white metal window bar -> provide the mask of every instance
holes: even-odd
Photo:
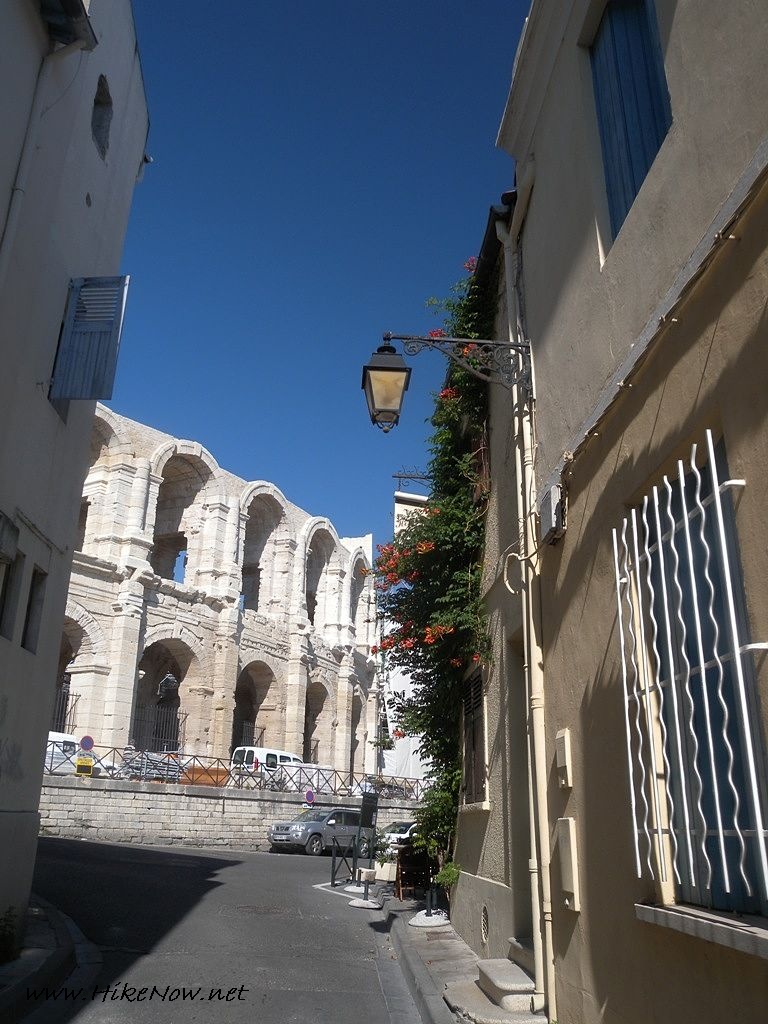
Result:
[[[752,650],[768,648],[768,643],[748,643],[740,568],[728,492],[746,485],[744,480],[722,479],[712,432],[707,430],[704,465],[694,444],[688,465],[678,460],[676,474],[667,477],[612,531],[624,700],[624,713],[636,873],[666,882],[671,865],[677,896],[684,901],[724,909],[766,913],[768,906],[768,852],[766,848],[763,747],[755,706]]]

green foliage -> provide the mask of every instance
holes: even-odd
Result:
[[[436,861],[442,870],[448,853],[453,848],[461,774],[460,768],[440,772],[425,793],[422,805],[415,813],[417,827],[414,843],[415,848],[425,850],[432,860]]]
[[[458,881],[461,871],[461,867],[456,862],[450,861],[435,875],[434,880],[437,884],[442,886],[448,893]]]
[[[397,725],[407,733],[422,735],[421,751],[433,763],[432,786],[418,818],[422,845],[442,864],[453,840],[460,779],[460,710],[465,677],[469,667],[489,659],[489,645],[480,592],[487,486],[486,441],[487,385],[451,361],[443,389],[436,397],[431,436],[429,471],[432,486],[427,509],[411,514],[407,525],[391,544],[381,547],[374,566],[381,615],[394,626],[380,644],[390,663],[407,671],[414,685],[414,695],[395,704]],[[446,335],[463,338],[491,337],[495,312],[496,281],[481,289],[472,275],[454,286],[447,300],[429,300],[428,305],[444,313]],[[467,261],[467,269],[474,270],[475,261]]]

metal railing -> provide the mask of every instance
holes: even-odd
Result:
[[[427,786],[423,780],[390,776],[350,773],[312,764],[283,766],[271,771],[261,766],[256,770],[232,764],[230,760],[175,752],[155,752],[130,746],[123,748],[96,747],[86,753],[78,749],[69,755],[61,754],[54,761],[46,760],[43,774],[56,776],[82,774],[97,778],[109,778],[232,788],[236,789],[304,794],[310,789],[315,796],[329,795],[356,798],[366,793],[376,793],[383,799],[420,801]],[[78,771],[78,764],[90,758],[90,770]]]
[[[76,710],[77,704],[80,699],[80,694],[71,692],[68,688],[62,687],[57,689],[50,728],[52,732],[56,732],[73,734],[76,728]]]
[[[136,749],[157,753],[174,752],[182,749],[184,744],[187,713],[174,707],[149,705],[135,708],[132,719],[130,738]]]

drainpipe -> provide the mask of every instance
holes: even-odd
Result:
[[[539,559],[535,526],[536,494],[533,460],[533,393],[517,385],[513,390],[518,520],[520,527],[520,560],[523,573],[522,603],[525,657],[526,690],[529,703],[528,753],[529,761],[529,812],[531,816],[531,882],[537,881],[541,890],[541,910],[538,903],[538,885],[532,889],[532,907],[535,971],[535,989],[532,1009],[539,1010],[546,1004],[550,1021],[556,1018],[556,1005],[550,873],[550,846],[547,801],[547,770],[545,744],[543,655],[541,635],[541,607]],[[517,191],[517,200],[509,227],[496,223],[497,236],[504,247],[509,338],[514,342],[525,341],[518,291],[519,255],[517,241],[526,213],[535,177],[532,161],[527,167]],[[543,940],[540,924],[543,916]]]
[[[53,63],[86,46],[86,39],[80,38],[67,45],[49,52],[41,63],[38,73],[33,100],[19,162],[0,243],[0,295],[2,293],[20,218],[21,210],[27,187],[29,174],[36,148],[39,130],[43,114],[43,104]]]

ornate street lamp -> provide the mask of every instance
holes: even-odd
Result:
[[[363,367],[362,384],[372,422],[385,432],[389,432],[398,422],[405,392],[408,388],[411,371],[385,335],[384,339],[386,343],[378,348],[372,355],[368,364]]]
[[[499,384],[509,390],[516,386],[528,387],[530,383],[529,345],[525,343],[502,342],[494,340],[453,338],[435,332],[429,336],[395,335],[388,333],[383,334],[384,344],[373,354],[369,363],[363,367],[362,387],[365,392],[371,421],[387,433],[398,423],[405,391],[408,387],[411,371],[391,343],[394,339],[402,342],[405,354],[414,355],[425,349],[437,350],[474,376],[484,381]]]

